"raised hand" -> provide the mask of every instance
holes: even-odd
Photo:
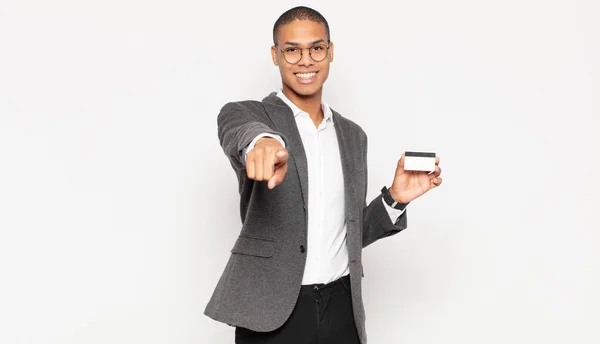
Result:
[[[287,161],[289,156],[287,151],[278,140],[269,137],[265,137],[258,140],[252,150],[246,155],[246,170],[248,178],[257,181],[268,181],[268,188],[272,189],[276,186],[282,183],[287,171]]]
[[[405,157],[404,152],[398,162],[393,182],[389,190],[392,197],[399,203],[408,203],[434,188],[439,186],[442,182],[441,173],[441,169],[439,166],[440,158],[436,156],[435,169],[432,173],[421,171],[408,171],[404,170],[404,161]]]

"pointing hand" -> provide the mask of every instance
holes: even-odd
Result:
[[[265,137],[258,140],[254,148],[246,155],[246,169],[248,178],[257,181],[268,181],[268,188],[272,189],[276,186],[282,183],[287,171],[287,161],[289,156],[287,151],[278,140],[269,137]]]

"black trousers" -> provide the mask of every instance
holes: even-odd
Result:
[[[335,281],[327,284],[303,285],[300,292],[296,305],[289,318],[280,328],[272,332],[255,332],[245,328],[237,327],[235,333],[235,344],[242,344],[360,344],[354,320],[351,297],[349,276],[345,276]]]

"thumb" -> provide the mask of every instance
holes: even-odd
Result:
[[[400,175],[404,173],[405,171],[404,169],[405,155],[403,152],[400,159],[398,162],[395,175]]]
[[[284,149],[280,149],[276,154],[274,164],[279,164],[283,163],[287,161],[289,156],[288,152]]]
[[[276,167],[273,175],[269,181],[268,184],[268,189],[272,189],[283,182],[285,175],[287,171],[287,163],[283,162]]]

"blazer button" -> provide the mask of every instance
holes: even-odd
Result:
[[[305,251],[306,251],[304,246],[302,245],[300,245],[300,251],[301,253],[305,253]]]

